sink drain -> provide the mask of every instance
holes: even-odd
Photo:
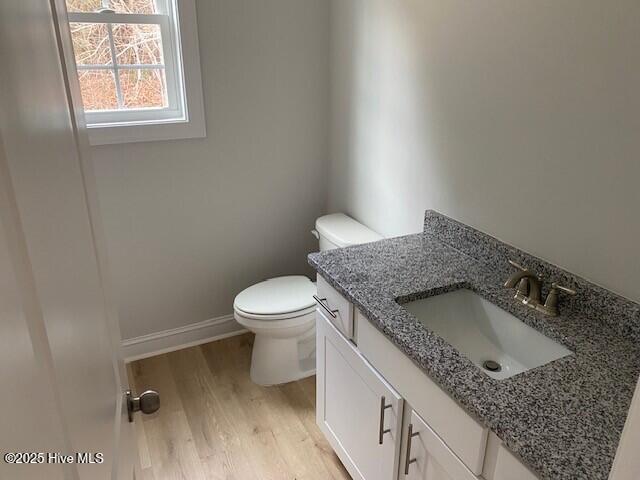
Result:
[[[502,368],[500,364],[492,360],[488,360],[484,362],[483,363],[483,367],[487,370],[493,372],[499,372],[503,369]]]

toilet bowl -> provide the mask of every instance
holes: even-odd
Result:
[[[316,286],[309,278],[299,275],[272,278],[249,287],[238,294],[234,301],[234,316],[237,322],[255,334],[250,372],[251,380],[260,385],[268,386],[290,382],[315,374],[315,303],[313,296],[316,292]],[[332,214],[317,218],[316,229],[312,231],[319,241],[321,251],[380,240],[381,236],[344,214]]]
[[[237,296],[234,302],[234,315],[239,324],[256,334],[253,347],[250,375],[254,382],[261,385],[275,385],[300,379],[315,374],[315,305],[313,296],[316,292],[315,284],[305,276],[285,276],[270,279],[247,288]]]

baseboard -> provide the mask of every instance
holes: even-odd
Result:
[[[121,345],[125,361],[129,362],[198,345],[244,333],[247,330],[237,323],[232,314],[180,327],[124,340]]]

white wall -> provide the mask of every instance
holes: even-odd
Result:
[[[424,209],[435,209],[640,302],[638,241],[640,237],[640,6],[638,0],[522,0],[487,0],[479,2],[464,0],[334,0],[332,4],[332,159],[330,173],[330,210],[344,210],[383,234],[392,235],[421,230]]]
[[[328,142],[328,118],[329,4],[324,0],[197,0],[198,24],[208,135],[207,139],[118,145],[93,148],[93,154],[111,266],[118,297],[123,338],[129,338],[178,327],[231,313],[234,294],[252,283],[268,277],[288,273],[311,273],[306,264],[306,254],[318,245],[309,232],[316,217],[325,211]]]

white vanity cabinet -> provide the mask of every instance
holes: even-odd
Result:
[[[317,422],[321,430],[353,478],[357,480],[392,480],[397,478],[401,434],[403,401],[397,393],[369,364],[323,313],[317,313],[317,401],[316,410]]]
[[[537,480],[536,476],[503,446],[498,437],[472,417],[367,320],[360,312],[325,281],[319,277],[317,319],[317,424],[352,477],[357,480],[513,480]]]
[[[473,480],[478,478],[462,463],[417,413],[409,409],[403,414],[404,401],[396,391],[388,384],[324,314],[317,313],[317,422],[325,436],[353,478],[357,480],[394,480],[398,478],[410,480]]]

